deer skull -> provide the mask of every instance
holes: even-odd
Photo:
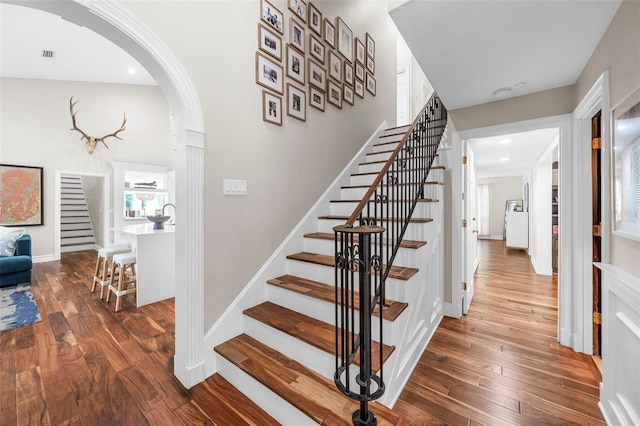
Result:
[[[125,130],[127,121],[126,114],[123,115],[123,120],[122,124],[120,128],[114,132],[98,138],[89,135],[77,127],[76,120],[76,115],[77,113],[73,111],[74,106],[79,101],[73,102],[73,96],[70,99],[70,110],[72,121],[73,128],[69,130],[73,131],[73,130],[77,131],[82,135],[81,140],[85,140],[88,148],[89,154],[92,154],[98,142],[102,142],[108,150],[109,148],[107,144],[106,145],[105,139],[109,137],[114,137],[120,140],[123,140],[118,135],[118,133]]]

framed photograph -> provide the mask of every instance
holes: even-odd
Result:
[[[361,81],[357,79],[355,79],[354,82],[354,90],[355,94],[361,98],[364,98],[365,89],[364,88],[364,83]]]
[[[347,60],[351,63],[353,62],[353,51],[354,43],[353,34],[351,30],[342,19],[338,16],[337,21],[338,49],[338,52]]]
[[[282,59],[282,39],[275,33],[262,24],[258,24],[258,29],[259,49],[268,54],[279,61],[283,60]]]
[[[360,80],[360,81],[364,83],[365,79],[365,73],[364,64],[360,64],[356,62],[355,67],[354,65],[355,74],[355,78]]]
[[[323,21],[321,12],[316,8],[314,4],[309,3],[308,8],[308,19],[307,23],[309,28],[319,36],[322,37],[323,33],[322,29]]]
[[[307,21],[307,6],[304,0],[288,0],[288,8],[299,18],[306,23]]]
[[[342,107],[342,91],[339,85],[330,80],[328,82],[327,96],[328,102],[341,109]]]
[[[344,84],[343,89],[343,100],[351,105],[354,105],[354,92],[352,88]]]
[[[283,80],[284,76],[282,67],[266,56],[256,51],[256,83],[274,91],[279,94],[283,94],[284,85]]]
[[[328,45],[334,48],[336,47],[335,40],[335,28],[334,24],[329,21],[329,19],[325,18],[324,21],[324,38]]]
[[[296,81],[303,85],[305,84],[305,61],[304,54],[301,53],[295,48],[290,44],[287,44],[287,56],[286,75]]]
[[[321,91],[313,86],[309,86],[309,105],[323,112],[325,111],[325,95],[324,91]]]
[[[353,71],[353,67],[345,61],[344,64],[344,83],[350,86],[353,87],[354,78]]]
[[[310,58],[308,60],[308,76],[309,84],[324,92],[326,89],[326,73],[325,69]]]
[[[289,42],[301,52],[304,53],[305,51],[305,31],[304,26],[299,23],[294,19],[290,17],[290,25]]]
[[[272,5],[269,1],[265,0],[261,0],[261,20],[265,22],[266,24],[280,33],[283,34],[284,30],[284,17],[281,11]]]
[[[366,78],[366,88],[374,97],[376,94],[376,81],[374,77],[371,74],[367,73]]]
[[[309,52],[311,56],[317,60],[322,64],[326,63],[325,62],[325,47],[323,43],[317,37],[312,34],[309,34]]]
[[[330,50],[328,59],[329,63],[329,77],[334,79],[341,84],[342,80],[342,59],[332,50]]]
[[[263,89],[262,93],[263,105],[263,121],[281,126],[282,126],[282,98],[273,94]]]
[[[355,38],[355,59],[356,63],[360,63],[360,64],[364,65],[365,63],[366,52],[364,43],[359,38]]]
[[[371,57],[367,56],[366,61],[366,67],[368,71],[372,74],[375,74],[375,63],[373,59]]]
[[[612,198],[613,206],[613,233],[631,239],[640,241],[640,201],[638,197],[640,193],[640,88],[613,109],[612,116],[613,139],[612,162],[612,168],[614,176],[613,183],[613,194]]]
[[[0,201],[0,226],[36,226],[43,225],[43,168],[40,167],[0,164]]]
[[[287,115],[302,121],[306,121],[306,95],[305,91],[287,82]]]
[[[366,33],[366,50],[367,56],[372,57],[370,58],[375,59],[375,43],[373,39],[369,33]]]

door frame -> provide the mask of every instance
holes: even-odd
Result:
[[[571,155],[573,143],[573,114],[568,114],[559,115],[460,131],[454,133],[453,138],[454,159],[452,169],[453,180],[452,185],[452,194],[461,194],[464,186],[461,180],[462,172],[455,172],[463,165],[460,160],[465,144],[471,139],[497,136],[509,133],[517,133],[548,128],[559,128],[559,135],[560,157],[566,160],[561,170],[560,180],[567,193],[571,194],[573,189],[579,181],[573,175],[573,166],[574,160]],[[571,320],[576,309],[572,302],[570,297],[574,280],[571,264],[572,256],[565,256],[559,255],[560,264],[558,276],[558,341],[567,346],[571,346],[572,341],[559,331],[567,329],[575,329]],[[452,265],[460,265],[460,261],[455,262],[458,252],[463,251],[461,229],[462,212],[456,210],[455,196],[454,195],[453,210],[453,223],[457,225],[452,228]],[[462,306],[461,271],[456,271],[454,266],[452,273],[452,306]],[[563,239],[564,228],[559,237],[560,252],[571,253],[572,247],[572,237],[566,233]],[[560,217],[573,217],[569,213],[560,211]]]

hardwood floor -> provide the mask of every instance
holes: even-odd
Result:
[[[89,292],[95,259],[95,251],[63,254],[61,262],[35,263],[32,288],[43,320],[36,324],[0,333],[0,424],[151,424],[268,425],[277,423],[217,374],[190,390],[185,390],[173,376],[174,306],[173,299],[136,309],[133,294],[125,297],[122,311],[115,313],[113,300],[108,305]],[[462,425],[527,425],[555,424],[604,425],[598,406],[598,387],[585,356],[556,343],[557,311],[556,278],[535,275],[525,253],[505,251],[502,241],[481,241],[475,295],[469,314],[460,320],[444,318],[393,410],[401,418],[398,424],[423,425],[439,424]]]

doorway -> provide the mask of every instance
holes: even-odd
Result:
[[[591,118],[591,174],[592,204],[592,250],[593,262],[600,262],[602,257],[602,246],[601,242],[602,232],[602,220],[601,216],[602,206],[601,193],[602,195],[601,156],[601,111],[599,111]],[[602,330],[601,321],[601,270],[594,265],[592,266],[593,318],[592,332],[593,334],[593,354],[596,358],[596,365],[601,366],[601,337]]]
[[[204,320],[204,240],[200,237],[204,234],[203,205],[200,195],[204,193],[204,167],[205,133],[202,107],[190,78],[169,49],[139,19],[114,2],[88,2],[66,1],[62,2],[43,2],[23,3],[24,6],[55,14],[68,21],[87,28],[103,36],[128,53],[142,65],[160,85],[175,119],[176,151],[176,201],[181,207],[181,221],[176,224],[176,253],[190,253],[176,259],[176,276],[182,277],[180,285],[181,291],[175,294],[175,343],[174,374],[187,389],[202,381],[205,377],[204,334],[203,326]]]

